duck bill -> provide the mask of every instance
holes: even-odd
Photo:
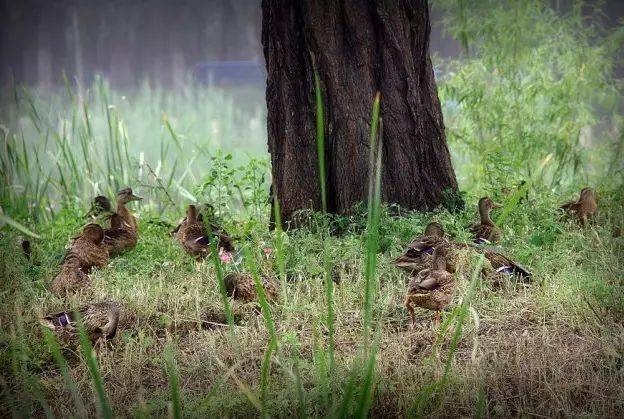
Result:
[[[492,208],[498,209],[499,208],[503,208],[503,205],[499,203],[493,203],[492,206]]]
[[[143,200],[143,197],[142,197],[135,195],[131,195],[131,200],[134,201],[138,201]]]

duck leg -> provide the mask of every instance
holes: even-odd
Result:
[[[415,313],[410,296],[409,295],[406,297],[405,304],[407,309],[410,315],[412,322],[412,326],[414,326],[415,322]]]
[[[440,310],[436,310],[434,320],[434,324],[437,328],[440,325],[441,321],[441,312]]]

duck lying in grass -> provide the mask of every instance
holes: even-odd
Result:
[[[109,257],[107,247],[103,244],[104,232],[99,225],[91,223],[85,226],[81,234],[73,238],[70,246],[60,265],[61,269],[59,273],[52,282],[51,287],[52,292],[60,295],[80,289],[87,285],[89,280],[87,275],[93,267],[101,267],[108,263]]]
[[[93,267],[101,267],[107,264],[109,260],[109,256],[108,251],[103,244],[104,234],[104,230],[98,224],[90,223],[85,226],[80,234],[72,238],[71,244],[60,264],[69,264],[72,260],[76,260],[81,270],[88,274]]]
[[[479,200],[478,206],[478,210],[480,217],[480,221],[471,225],[470,230],[474,237],[474,242],[478,244],[493,243],[498,243],[502,237],[502,233],[492,220],[490,216],[492,209],[502,207],[502,205],[494,202],[490,197],[484,197]]]
[[[447,271],[446,264],[447,248],[443,246],[434,249],[432,266],[419,272],[417,276],[411,278],[408,287],[405,304],[414,324],[415,318],[414,305],[427,309],[436,311],[435,320],[436,325],[440,320],[440,312],[452,301],[456,287],[456,283],[451,273]]]
[[[442,227],[439,223],[433,222],[427,225],[422,235],[412,240],[403,254],[396,258],[394,262],[397,267],[407,271],[413,276],[424,269],[431,267],[433,260],[433,253],[436,248],[444,246],[448,250],[452,247],[461,247],[461,245],[451,242],[445,238],[445,233]],[[455,268],[452,258],[447,257],[447,268],[450,272],[454,272]]]
[[[136,246],[138,239],[137,231],[131,228],[118,213],[113,213],[110,217],[110,228],[104,230],[104,238],[103,242],[109,252],[110,256],[115,256],[132,249]]]
[[[498,251],[491,249],[483,249],[483,253],[485,257],[490,263],[497,275],[514,275],[522,278],[526,280],[530,279],[532,275],[530,271],[515,261]]]
[[[52,281],[50,285],[50,291],[56,295],[61,296],[78,291],[88,286],[90,282],[89,277],[85,272],[80,269],[76,259],[71,258],[62,263],[60,271]]]
[[[245,302],[255,301],[257,300],[257,296],[254,279],[252,275],[248,273],[230,273],[224,277],[224,281],[227,294],[238,300]],[[267,300],[273,300],[276,298],[278,291],[278,285],[273,281],[266,278],[260,278],[264,289]]]
[[[197,259],[202,259],[210,254],[211,247],[210,245],[213,239],[218,240],[218,247],[221,260],[226,263],[231,261],[234,248],[230,237],[222,231],[214,231],[208,232],[201,214],[199,214],[195,205],[188,205],[186,216],[178,226],[172,233],[175,239],[179,241],[187,253],[193,256]]]
[[[581,192],[580,197],[577,201],[573,201],[563,204],[560,208],[567,212],[571,216],[577,220],[584,227],[590,218],[593,218],[597,210],[597,205],[596,196],[592,188],[584,188]]]
[[[78,309],[78,313],[83,323],[86,332],[93,345],[101,339],[109,340],[115,337],[119,320],[119,307],[116,303],[110,302],[101,302],[83,306]],[[78,335],[77,317],[75,312],[71,310],[67,310],[54,314],[48,315],[40,319],[40,323],[54,332],[58,339],[63,342],[67,342],[76,339]]]

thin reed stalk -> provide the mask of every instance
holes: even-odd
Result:
[[[95,357],[93,348],[90,341],[81,318],[80,314],[77,310],[75,314],[78,320],[78,333],[81,350],[88,367],[92,382],[98,398],[98,410],[101,416],[105,419],[112,419],[114,415],[105,392],[104,384],[100,373],[98,363]]]
[[[315,89],[316,115],[316,133],[317,155],[319,175],[319,183],[321,198],[322,210],[325,214],[327,211],[326,166],[325,145],[324,116],[324,106],[319,74],[316,65],[315,57],[311,53],[312,66],[313,66]]]
[[[166,365],[166,372],[168,377],[171,405],[170,414],[173,419],[180,419],[182,416],[179,385],[179,378],[177,366],[172,347],[173,346],[169,343],[165,348],[164,352]]]

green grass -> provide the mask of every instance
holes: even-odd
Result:
[[[223,91],[190,86],[173,93],[145,85],[133,92],[117,92],[100,79],[86,91],[81,103],[68,83],[62,92],[33,91],[20,87],[3,91],[1,117],[3,152],[0,156],[1,193],[0,287],[0,412],[21,416],[231,416],[281,416],[295,412],[300,416],[364,417],[369,416],[615,416],[624,408],[621,325],[624,320],[624,228],[622,167],[605,131],[580,144],[581,132],[602,117],[621,130],[619,84],[608,77],[613,66],[608,47],[587,42],[591,33],[571,17],[555,16],[536,2],[525,1],[527,9],[485,1],[490,10],[462,8],[460,15],[449,14],[448,30],[468,48],[460,62],[443,63],[448,70],[438,79],[449,145],[467,208],[452,213],[440,208],[425,215],[381,205],[382,98],[377,97],[371,111],[370,199],[349,217],[310,212],[308,226],[283,231],[277,200],[273,203],[275,230],[270,230],[269,176],[263,109],[247,106]],[[481,261],[472,252],[461,253],[457,271],[458,292],[439,329],[432,325],[433,313],[420,309],[413,329],[403,303],[408,277],[391,262],[429,221],[439,221],[454,240],[470,242],[467,226],[476,219],[476,201],[486,194],[505,205],[492,215],[503,232],[502,248],[534,273],[530,285],[508,280],[495,284],[479,275]],[[110,195],[127,184],[146,199],[130,205],[139,217],[140,240],[136,248],[92,274],[92,288],[63,300],[46,291],[71,236],[81,229],[90,198],[99,193]],[[198,266],[168,235],[192,201],[212,203],[217,219],[235,239],[245,258],[237,264],[222,264],[216,255]],[[107,299],[118,301],[122,308],[118,336],[94,352],[84,334],[78,343],[58,345],[36,322],[40,315]],[[600,209],[597,217],[585,230],[562,218],[557,208],[587,185],[597,188]],[[259,298],[258,304],[241,304],[226,296],[222,276],[233,271],[251,271]],[[316,120],[319,163],[323,162],[325,126],[321,82],[316,78],[316,110],[310,109],[311,124]],[[268,302],[260,278],[272,278],[281,284],[278,300]],[[32,263],[22,255],[19,240],[28,236],[33,248]],[[324,169],[319,165],[321,191]],[[500,25],[512,25],[507,34]]]
[[[429,219],[439,220],[456,238],[466,238],[464,226],[476,217],[474,209],[453,215],[444,211],[393,218],[384,208],[380,214],[380,241],[389,240],[389,248],[379,254],[377,273],[379,284],[370,324],[381,342],[373,362],[358,350],[364,341],[365,235],[356,231],[319,240],[317,233],[306,229],[285,233],[287,289],[270,308],[272,327],[251,308],[231,303],[238,314],[235,338],[230,337],[221,293],[212,261],[206,261],[201,269],[167,236],[168,229],[141,217],[141,239],[137,248],[93,274],[93,289],[71,299],[71,305],[114,297],[124,306],[123,323],[111,349],[101,350],[96,356],[106,393],[114,414],[130,413],[146,403],[151,414],[165,414],[171,398],[161,361],[169,334],[175,345],[182,410],[198,408],[205,414],[256,412],[255,401],[271,416],[285,409],[303,410],[314,416],[336,409],[346,396],[344,392],[353,371],[352,401],[345,412],[370,411],[407,413],[415,397],[450,364],[443,386],[437,388],[435,404],[427,403],[424,409],[449,409],[459,414],[473,414],[480,396],[488,410],[538,407],[538,400],[526,399],[521,406],[499,402],[498,392],[505,380],[521,380],[536,368],[554,369],[562,359],[565,366],[556,378],[530,378],[534,384],[556,386],[562,399],[546,399],[551,409],[566,408],[568,412],[606,412],[615,406],[607,401],[574,405],[573,388],[565,382],[583,379],[589,392],[598,389],[615,397],[618,390],[605,382],[615,379],[608,371],[618,363],[617,325],[624,317],[622,301],[622,239],[610,237],[612,229],[622,223],[617,211],[622,192],[601,190],[601,214],[596,223],[582,232],[571,223],[556,222],[556,206],[565,196],[543,196],[518,205],[503,226],[505,249],[534,271],[534,285],[524,287],[510,282],[497,291],[488,282],[478,283],[469,306],[479,315],[482,330],[478,331],[471,316],[465,319],[452,359],[448,354],[451,336],[442,335],[434,355],[430,346],[434,340],[430,312],[418,312],[418,326],[412,331],[402,303],[407,278],[390,263],[411,235],[421,230]],[[26,262],[12,236],[2,237],[3,307],[3,322],[13,323],[16,304],[23,308],[24,325],[20,359],[24,369],[43,382],[43,393],[57,416],[75,409],[75,398],[62,372],[41,374],[58,364],[38,334],[37,313],[58,311],[67,304],[45,291],[61,257],[67,239],[79,227],[82,210],[65,211],[39,231],[43,239],[34,243],[33,266]],[[91,369],[70,355],[66,361],[88,412],[100,403],[90,389]],[[339,266],[341,280],[328,300],[328,261]],[[277,274],[270,259],[252,254],[259,271]],[[469,260],[459,276],[461,297],[468,288],[472,264]],[[500,360],[510,371],[498,371],[487,357],[492,351],[511,355]],[[247,244],[270,240],[272,233],[266,227],[255,227],[257,238]],[[271,365],[265,360],[274,327],[279,350],[270,352]],[[247,220],[231,230],[238,237],[255,221]],[[203,329],[199,324],[206,319],[227,326]],[[547,348],[560,345],[565,351],[543,353],[539,341]],[[580,351],[598,347],[600,354],[587,358]],[[473,391],[457,389],[478,379]],[[524,339],[536,339],[533,346],[517,345]],[[27,296],[27,305],[10,297],[17,295]],[[514,356],[527,362],[524,368],[517,366]],[[370,365],[374,362],[374,376],[368,375]],[[360,398],[369,387],[371,396]],[[296,381],[287,370],[297,371]],[[242,267],[225,266],[226,271]]]

